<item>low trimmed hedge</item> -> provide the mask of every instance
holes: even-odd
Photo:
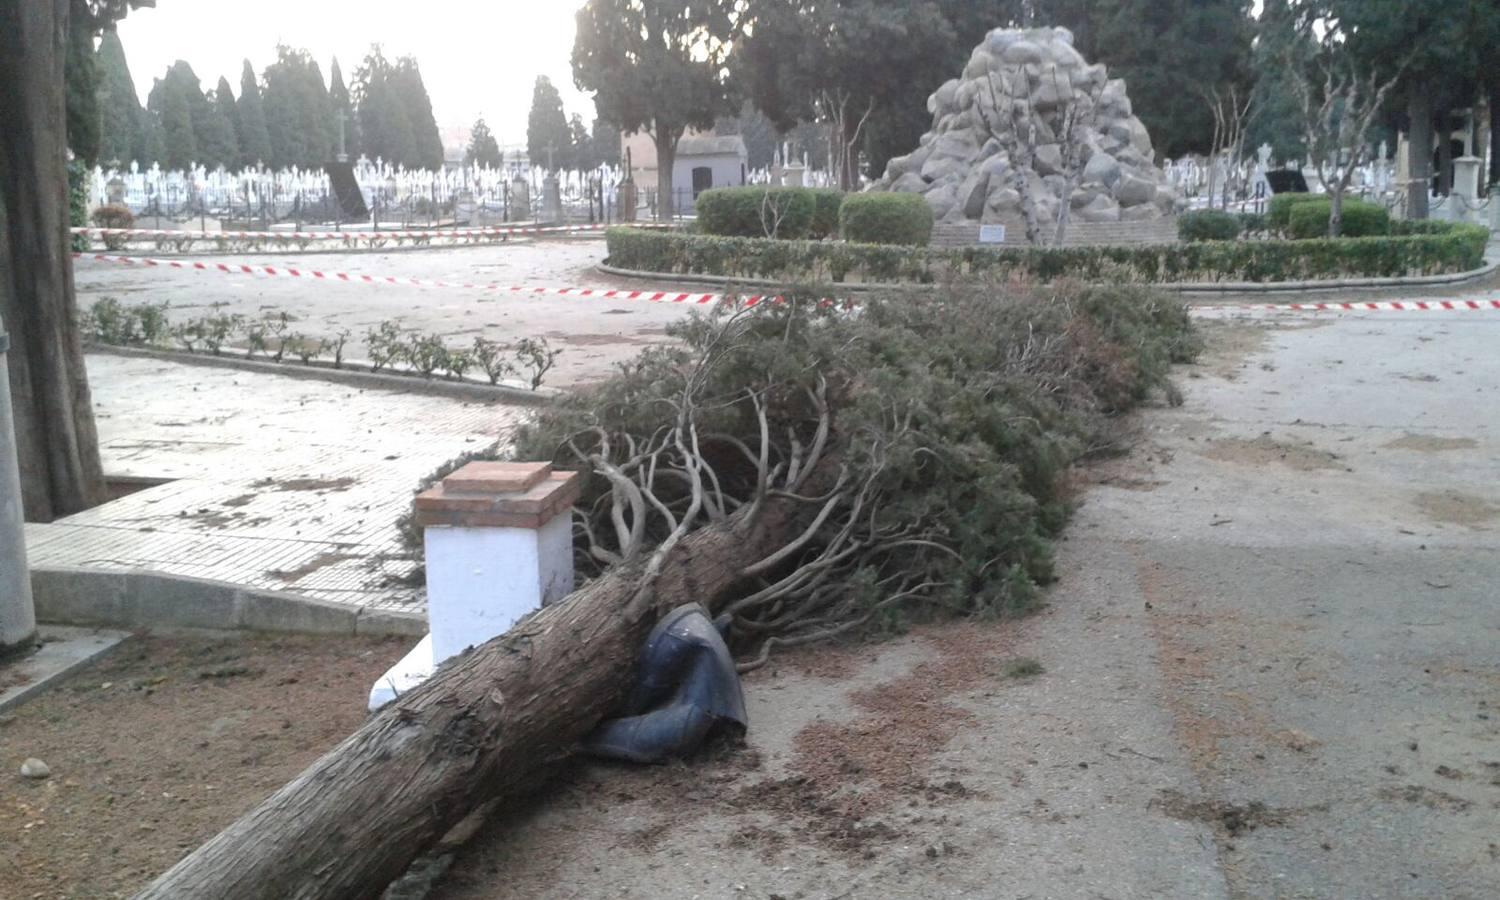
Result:
[[[612,227],[606,235],[610,264],[621,268],[664,273],[778,280],[790,282],[933,283],[954,275],[1011,275],[1042,281],[1073,278],[1096,282],[1174,283],[1181,282],[1267,282],[1447,274],[1480,268],[1490,232],[1481,226],[1451,224],[1444,232],[1400,237],[1243,241],[1210,241],[1164,245],[1038,248],[971,247],[939,249],[891,245],[710,237]]]
[[[932,209],[922,196],[913,193],[893,192],[867,192],[846,196],[839,210],[839,231],[846,240],[857,243],[924,246],[929,243],[934,224]]]
[[[1388,210],[1381,204],[1345,197],[1341,209],[1341,237],[1351,238],[1385,236],[1390,232],[1390,219]],[[1293,205],[1289,212],[1288,236],[1297,240],[1306,240],[1327,237],[1332,205],[1331,199],[1325,196],[1314,200]]]
[[[808,237],[815,240],[819,240],[838,236],[840,210],[846,196],[845,192],[835,188],[813,188],[807,190],[812,197],[814,204],[813,218],[810,225]]]
[[[809,236],[817,210],[817,200],[809,189],[759,186],[708,189],[697,196],[695,203],[698,230],[705,235],[763,238],[774,228],[777,239],[801,239]]]
[[[1266,217],[1267,223],[1272,230],[1280,232],[1286,231],[1289,226],[1291,211],[1294,206],[1304,203],[1318,200],[1321,195],[1302,192],[1274,194],[1268,204]]]
[[[1188,212],[1179,216],[1177,224],[1178,238],[1184,242],[1218,240],[1236,240],[1242,232],[1242,222],[1236,215],[1220,210],[1205,209]]]

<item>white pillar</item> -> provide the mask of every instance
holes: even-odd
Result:
[[[36,625],[24,536],[24,524],[8,376],[9,336],[0,322],[0,657],[29,645],[35,636]]]
[[[1453,192],[1462,195],[1471,205],[1476,204],[1479,196],[1480,172],[1483,165],[1483,161],[1473,156],[1463,156],[1453,160],[1454,172]]]
[[[415,499],[416,524],[424,529],[429,634],[373,686],[368,705],[374,711],[424,681],[444,660],[502,634],[531,612],[572,593],[574,582],[571,506],[580,494],[582,479],[578,472],[554,471],[549,464],[478,462],[464,466]]]

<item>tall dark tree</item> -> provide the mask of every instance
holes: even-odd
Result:
[[[165,159],[160,161],[168,168],[184,169],[200,160],[198,135],[208,114],[208,104],[202,92],[198,78],[188,63],[178,59],[161,79],[157,79],[148,98],[147,108],[158,118],[165,145]]]
[[[262,100],[271,146],[271,163],[277,167],[320,167],[332,158],[335,139],[332,103],[318,65],[307,51],[282,45],[277,48],[277,62],[267,67],[263,74],[264,90]]]
[[[407,164],[409,168],[437,169],[443,165],[444,150],[433,112],[430,98],[421,75],[419,65],[414,57],[406,56],[397,61],[395,83],[398,99],[405,108],[412,127],[415,144],[415,158]]]
[[[101,123],[99,157],[104,163],[117,162],[127,165],[132,159],[148,165],[150,161],[145,156],[144,115],[117,30],[111,29],[104,32],[97,51],[96,68],[99,78],[98,93]]]
[[[87,508],[103,500],[105,489],[80,334],[69,249],[65,64],[74,8],[70,0],[0,0],[0,191],[0,318],[12,341],[6,354],[25,514],[29,520],[46,521]],[[135,6],[148,5],[139,0],[97,0],[87,6],[90,34],[96,34]]]
[[[66,102],[68,143],[75,156],[91,165],[99,159],[101,132],[101,114],[97,92],[99,78],[95,59],[94,36],[91,11],[88,0],[70,0],[71,5],[65,65]]]
[[[358,122],[350,93],[344,81],[338,61],[335,57],[331,63],[329,94],[335,118],[336,129],[342,127],[344,153],[352,159],[360,154],[360,147]]]
[[[742,33],[737,0],[588,0],[578,14],[572,61],[575,84],[579,89],[594,92],[597,111],[626,130],[650,134],[656,148],[658,180],[658,212],[669,217],[673,212],[673,172],[678,142],[688,127],[708,129],[718,116],[733,112],[726,65],[732,43]]]
[[[622,146],[620,127],[596,115],[590,128],[591,148],[591,158],[594,166],[604,165],[617,166],[623,163],[621,150]]]
[[[465,164],[498,168],[503,164],[503,155],[494,136],[482,116],[473,125],[465,157]]]
[[[367,55],[355,75],[355,96],[360,129],[366,156],[394,165],[405,164],[417,158],[416,140],[410,116],[402,103],[395,83],[397,79],[395,66],[386,59],[377,44]]]
[[[443,149],[428,95],[415,58],[404,57],[392,63],[383,54],[377,44],[367,55],[356,73],[354,90],[363,152],[368,156],[408,168],[438,168],[443,162]]]
[[[235,105],[235,128],[240,155],[240,166],[249,168],[260,164],[270,165],[272,157],[272,146],[266,122],[260,88],[252,67],[248,59],[243,62],[240,86],[240,94]]]
[[[549,78],[543,75],[535,79],[527,130],[527,154],[532,167],[539,169],[548,166],[549,150],[555,166],[561,166],[567,164],[573,142],[573,134],[566,118],[560,94]]]
[[[1316,47],[1298,23],[1296,11],[1288,0],[1264,0],[1257,27],[1252,56],[1255,75],[1252,116],[1247,135],[1247,147],[1269,144],[1276,160],[1302,159],[1304,152],[1294,79],[1311,77],[1305,66],[1315,53]]]
[[[229,170],[237,166],[240,156],[234,125],[235,100],[227,78],[221,77],[215,90],[207,97],[208,103],[203,115],[194,122],[201,163],[210,168],[221,166]]]

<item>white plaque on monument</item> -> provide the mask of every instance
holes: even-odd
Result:
[[[979,229],[979,242],[982,244],[1001,244],[1005,242],[1006,232],[1006,227],[1002,224],[982,224]]]

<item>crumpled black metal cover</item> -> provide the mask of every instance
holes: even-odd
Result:
[[[696,602],[673,609],[649,634],[638,663],[638,677],[622,718],[607,720],[585,739],[584,750],[599,756],[648,763],[691,752],[716,726],[749,727],[739,676],[726,643],[705,609]]]

